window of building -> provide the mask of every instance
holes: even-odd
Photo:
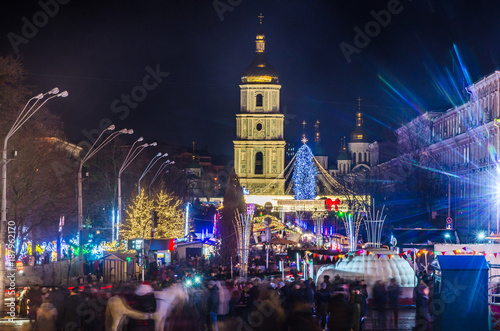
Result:
[[[263,95],[261,94],[257,94],[256,97],[256,107],[263,107]]]
[[[261,152],[257,152],[255,156],[255,174],[263,174],[263,153]]]

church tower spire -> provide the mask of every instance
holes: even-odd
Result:
[[[264,17],[261,12],[259,16],[259,30],[256,36],[255,43],[256,43],[255,50],[255,55],[253,60],[251,64],[247,67],[244,70],[241,77],[242,83],[273,83],[277,84],[279,80],[278,77],[278,73],[275,68],[270,65],[267,61],[265,54],[265,35],[263,31],[263,26],[262,21]]]
[[[281,85],[278,84],[278,72],[267,61],[265,54],[265,37],[262,27],[262,20],[264,16],[259,14],[259,31],[256,37],[256,46],[254,58],[251,64],[245,68],[241,76],[240,95],[240,113],[236,114],[236,138],[233,142],[234,146],[234,163],[235,171],[239,178],[241,186],[246,188],[252,194],[284,194],[284,188],[285,180],[283,176],[285,151],[285,144],[283,130],[284,116],[280,111],[280,91]]]
[[[358,97],[358,110],[356,113],[356,122],[354,130],[350,133],[350,141],[348,145],[348,149],[351,156],[352,164],[353,168],[359,164],[363,164],[368,165],[370,161],[370,157],[368,147],[368,135],[363,126],[363,114],[361,111],[361,102],[362,98]]]
[[[302,123],[303,128],[302,133],[301,141],[304,145],[305,144],[309,141],[308,140],[306,136],[306,131],[305,129],[307,122],[304,120]]]
[[[315,131],[315,135],[314,142],[316,143],[320,143],[321,141],[319,126],[320,122],[318,119],[314,125]]]
[[[262,25],[262,21],[264,17],[261,12],[259,16],[258,16],[260,21],[260,25],[259,31],[256,37],[256,52],[259,53],[264,53],[265,51],[265,35],[263,31]]]

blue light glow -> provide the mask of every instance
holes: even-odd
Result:
[[[316,179],[317,171],[314,165],[314,157],[312,152],[310,148],[305,144],[298,150],[296,157],[296,161],[293,176],[293,178],[295,197],[296,200],[311,200],[315,199],[316,195]]]

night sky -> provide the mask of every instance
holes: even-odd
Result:
[[[136,133],[132,139],[142,136],[147,140],[189,146],[194,139],[200,148],[207,146],[210,153],[232,155],[232,141],[235,135],[235,115],[239,110],[239,88],[241,71],[252,61],[255,48],[254,40],[259,28],[258,14],[263,12],[267,59],[280,73],[282,111],[285,115],[285,140],[299,141],[303,120],[311,124],[320,119],[323,146],[333,158],[337,155],[341,136],[348,135],[353,130],[358,95],[362,98],[361,106],[371,141],[390,138],[399,125],[428,110],[443,110],[461,103],[464,97],[463,87],[500,68],[500,1],[393,1],[284,1],[227,0],[213,1],[62,1],[48,0],[50,15],[41,14],[43,1],[4,2],[0,14],[1,37],[0,55],[19,54],[29,73],[28,80],[37,94],[56,86],[69,92],[69,98],[51,101],[50,108],[62,117],[68,138],[75,143],[87,139],[84,132],[90,132],[109,120],[119,128],[133,128]],[[363,31],[368,26],[371,35],[347,61],[339,44],[355,46],[356,27]],[[375,22],[374,13],[394,11],[382,26]],[[133,91],[140,94],[141,102],[123,101]],[[156,79],[143,80],[150,71],[157,72]],[[39,25],[37,33],[26,27],[34,22]],[[308,135],[313,138],[312,128],[309,124]]]

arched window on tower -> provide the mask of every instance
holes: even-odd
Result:
[[[363,162],[362,158],[362,154],[360,151],[358,154],[358,163],[362,163]]]
[[[255,156],[255,174],[263,174],[263,153],[261,152],[257,152]]]
[[[257,94],[256,97],[256,107],[263,107],[263,95],[261,94]]]

